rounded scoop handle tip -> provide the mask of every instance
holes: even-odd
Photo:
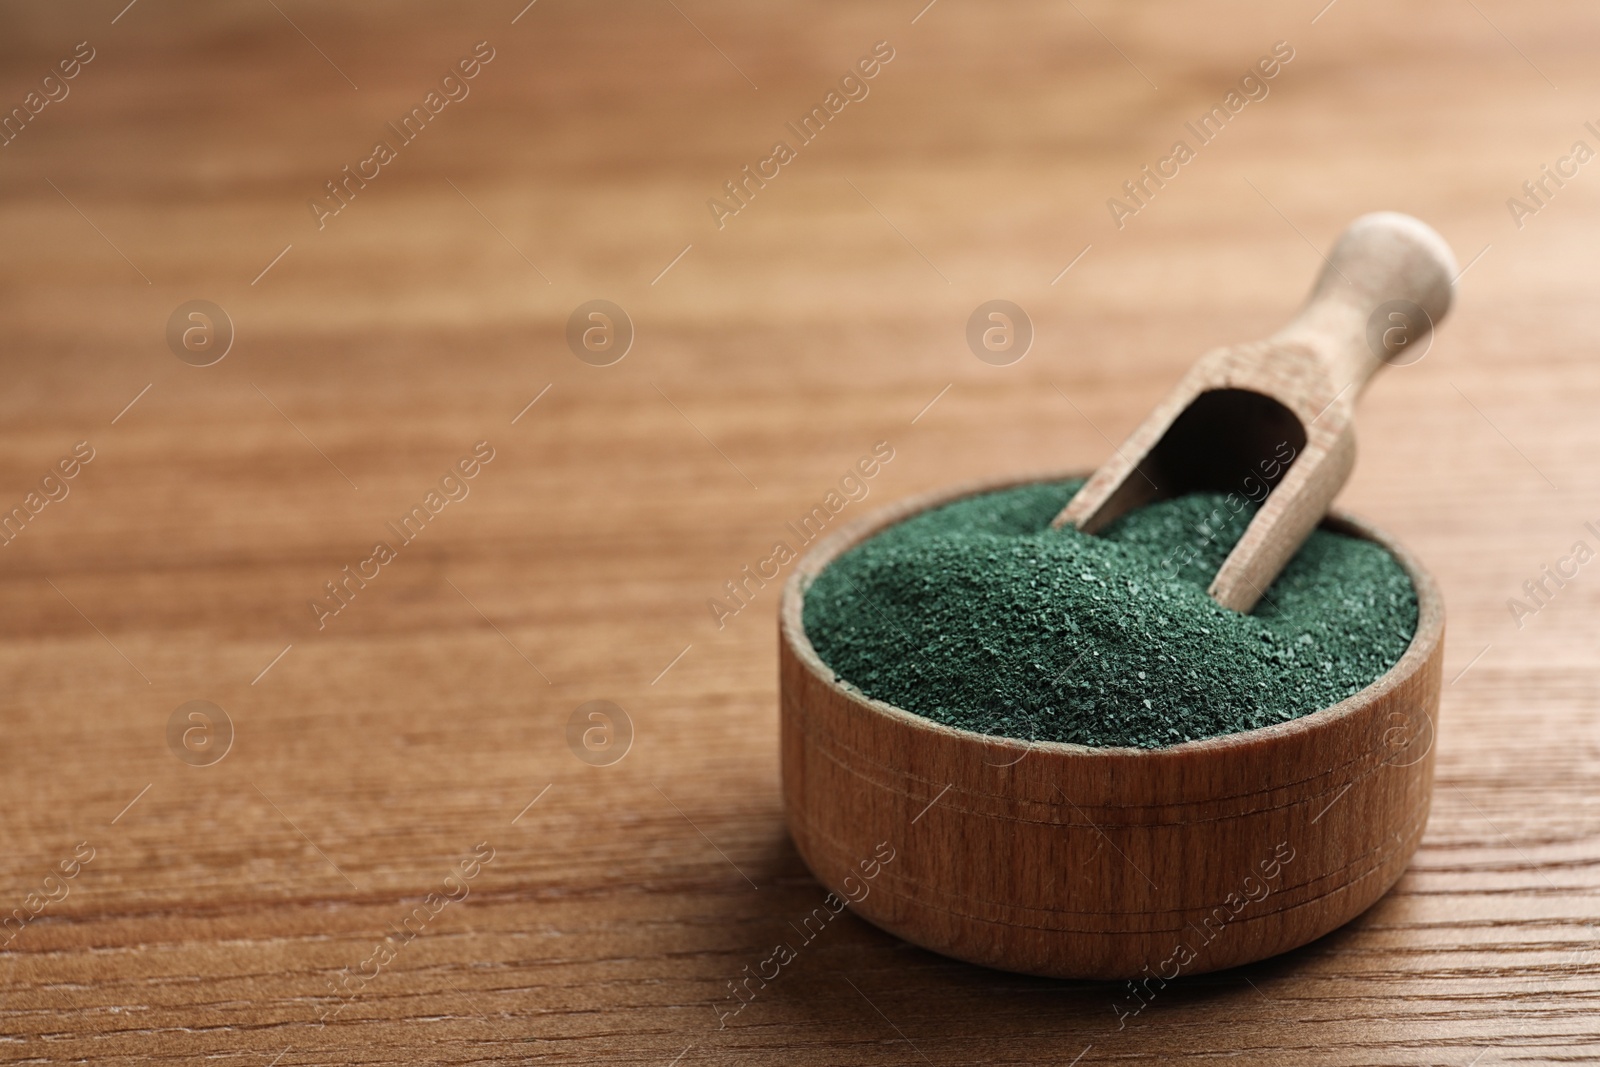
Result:
[[[1316,352],[1326,365],[1336,391],[1350,384],[1362,385],[1387,362],[1398,362],[1399,347],[1414,344],[1439,324],[1452,304],[1457,265],[1449,245],[1432,227],[1410,215],[1386,211],[1361,215],[1348,226],[1332,249],[1306,303],[1297,317],[1271,340],[1304,345]]]

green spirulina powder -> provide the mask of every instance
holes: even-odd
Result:
[[[1374,543],[1320,529],[1313,534],[1249,616],[1220,607],[1206,595],[1207,586],[1255,512],[1218,493],[1198,493],[1150,505],[1125,516],[1098,536],[1049,525],[1082,483],[1072,480],[1020,486],[964,499],[901,522],[842,555],[818,576],[806,594],[803,623],[814,648],[842,682],[871,697],[950,726],[1011,738],[1153,748],[1276,724],[1334,704],[1372,683],[1399,660],[1415,632],[1418,614],[1415,590],[1399,562]]]

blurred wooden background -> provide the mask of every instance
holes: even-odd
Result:
[[[0,151],[0,510],[19,506],[78,441],[96,457],[0,551],[1,914],[39,912],[0,938],[0,1057],[15,1062],[830,1064],[1183,1062],[1488,1065],[1596,1055],[1600,573],[1587,568],[1519,628],[1506,603],[1597,522],[1600,161],[1586,165],[1518,226],[1506,203],[1600,121],[1600,11],[1576,2],[1275,3],[729,4],[704,0],[329,7],[291,0],[235,5],[98,2],[0,7],[0,104],[9,112],[85,41],[94,56]],[[1380,207],[1413,212],[1441,229],[1466,267],[1454,313],[1424,360],[1380,377],[1361,412],[1362,459],[1343,503],[1398,535],[1435,568],[1450,609],[1437,797],[1424,848],[1396,891],[1350,927],[1278,960],[1182,982],[1119,1030],[1116,987],[1024,979],[943,960],[844,917],[723,1029],[715,1005],[822,896],[784,835],[777,780],[773,588],[719,631],[705,603],[880,439],[895,447],[867,504],[1006,470],[1095,465],[1199,351],[1267,333],[1292,313],[1346,220]],[[1295,53],[1276,79],[1119,231],[1105,204],[1281,40]],[[706,205],[881,40],[895,58],[720,231]],[[495,459],[323,629],[307,606],[481,440]],[[321,230],[307,204],[484,40],[494,58]],[[996,297],[1022,305],[1038,333],[1026,359],[992,367],[966,349],[967,315]],[[568,314],[600,297],[626,308],[637,337],[621,363],[590,367],[566,348]],[[225,308],[236,335],[225,359],[195,368],[168,349],[168,316],[191,299]],[[592,767],[568,748],[568,717],[596,698],[625,708],[635,737],[621,762]],[[168,747],[173,711],[196,699],[225,709],[232,748],[208,767],[204,732]],[[391,924],[466,884],[390,962],[368,963]],[[483,842],[494,852],[467,883],[444,881]]]

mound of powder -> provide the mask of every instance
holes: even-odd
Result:
[[[845,553],[818,576],[806,594],[803,623],[815,650],[841,681],[861,693],[950,726],[1011,738],[1153,748],[1280,723],[1335,704],[1376,680],[1401,658],[1415,631],[1419,611],[1414,588],[1399,562],[1375,543],[1318,529],[1248,616],[1220,607],[1206,595],[1207,585],[1255,513],[1250,505],[1234,513],[1223,494],[1199,493],[1144,506],[1095,536],[1048,525],[1082,483],[1070,480],[1026,485],[966,498],[899,523]]]

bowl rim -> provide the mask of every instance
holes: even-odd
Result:
[[[844,683],[813,648],[803,622],[804,595],[818,575],[838,557],[865,540],[920,513],[982,493],[1089,476],[1084,471],[1054,469],[967,480],[902,498],[850,521],[809,547],[783,586],[779,608],[780,639],[813,678],[857,706],[890,719],[899,726],[947,735],[951,740],[1060,756],[1109,760],[1187,760],[1199,755],[1242,749],[1325,730],[1354,715],[1417,675],[1444,636],[1444,605],[1437,583],[1412,553],[1386,532],[1344,511],[1331,511],[1318,526],[1368,540],[1382,546],[1399,562],[1411,580],[1418,602],[1418,621],[1406,651],[1384,674],[1342,701],[1284,722],[1155,748],[1089,746],[1070,742],[1031,740],[984,733],[944,724],[868,695]]]

